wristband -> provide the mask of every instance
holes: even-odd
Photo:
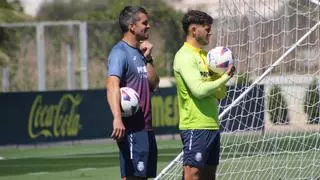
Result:
[[[148,63],[153,64],[153,59],[151,55],[149,58],[146,58],[146,63]]]

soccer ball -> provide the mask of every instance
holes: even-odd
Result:
[[[139,96],[137,92],[133,89],[128,87],[122,87],[121,89],[120,87],[121,101],[121,109],[122,117],[128,117],[133,115],[138,111],[139,107]]]
[[[210,69],[214,72],[219,73],[224,73],[228,67],[229,65],[233,63],[233,56],[231,51],[229,48],[221,46],[219,46],[210,50],[207,55],[207,62],[209,69]]]

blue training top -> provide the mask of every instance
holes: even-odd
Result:
[[[107,76],[116,76],[120,78],[120,87],[129,87],[135,90],[139,94],[140,98],[139,105],[140,105],[140,109],[134,116],[122,118],[127,131],[152,130],[152,125],[151,102],[151,93],[149,89],[149,85],[148,81],[146,63],[145,58],[142,52],[138,49],[131,46],[124,41],[120,41],[113,47],[110,53],[108,58],[107,71]]]

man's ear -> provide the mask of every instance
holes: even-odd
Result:
[[[128,27],[129,31],[134,32],[135,26],[133,23],[130,23]]]
[[[189,31],[193,38],[196,34],[196,32],[197,26],[193,24],[191,26],[190,24]]]

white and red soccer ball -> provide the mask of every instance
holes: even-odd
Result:
[[[139,95],[134,89],[127,87],[122,87],[121,89],[120,87],[121,103],[121,109],[122,117],[128,117],[134,115],[139,109]]]
[[[224,73],[230,64],[233,64],[233,57],[232,52],[229,48],[221,46],[219,46],[210,50],[207,55],[207,62],[209,69],[210,69],[214,72],[220,73]]]

